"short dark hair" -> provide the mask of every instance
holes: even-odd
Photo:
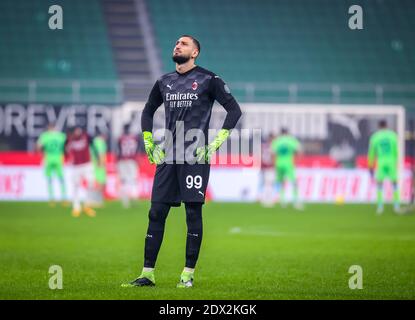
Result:
[[[379,121],[378,124],[379,128],[386,128],[387,126],[387,121],[384,119],[383,119]]]
[[[286,127],[282,127],[281,130],[281,134],[288,134],[288,129]]]
[[[201,50],[200,42],[194,37],[190,35],[185,34],[185,35],[180,36],[182,37],[186,37],[191,38],[194,44],[194,46],[195,44],[199,52],[199,55]]]

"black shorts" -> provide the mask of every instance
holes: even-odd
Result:
[[[159,202],[168,203],[174,206],[180,206],[180,202],[195,202],[204,203],[209,178],[210,168],[210,164],[168,164],[164,163],[157,166],[154,178],[151,201],[154,202]]]

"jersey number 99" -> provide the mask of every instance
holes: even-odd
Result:
[[[193,176],[190,175],[186,176],[186,187],[189,189],[193,188],[200,189],[202,186],[202,177],[199,175]]]

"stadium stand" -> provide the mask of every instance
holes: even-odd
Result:
[[[364,30],[351,31],[348,26],[349,7],[355,3],[349,0],[294,0],[262,0],[260,5],[255,0],[218,0],[202,1],[180,0],[175,1],[151,0],[61,0],[57,1],[45,0],[30,1],[18,0],[2,0],[0,4],[0,92],[3,102],[92,103],[116,103],[127,100],[145,100],[152,82],[160,73],[172,70],[171,53],[175,39],[182,34],[191,33],[201,40],[202,48],[199,64],[220,74],[229,84],[235,96],[242,102],[361,103],[415,105],[415,25],[413,18],[415,12],[415,4],[410,0],[363,0],[358,2],[364,9]],[[64,30],[52,31],[46,27],[49,17],[45,8],[57,3],[64,8]]]
[[[415,6],[411,0],[398,1],[384,0],[373,1],[369,0],[358,1],[364,11],[364,30],[351,31],[348,26],[348,9],[354,2],[346,0],[335,1],[325,0],[310,1],[306,0],[263,0],[259,6],[256,0],[241,0],[237,2],[230,0],[195,1],[187,0],[167,1],[159,0],[147,0],[165,72],[171,69],[170,57],[174,40],[182,34],[192,33],[202,42],[202,51],[199,63],[220,74],[230,83],[235,95],[244,101],[372,103],[413,103],[415,99],[414,87],[415,79],[415,24],[414,20]]]
[[[145,11],[144,1],[126,0],[121,1],[117,0],[103,0],[101,1],[105,18],[107,23],[108,33],[112,46],[114,61],[119,77],[123,84],[123,91],[125,99],[130,100],[145,100],[157,76],[158,68],[151,63],[159,59],[157,55],[151,55],[149,48],[148,39],[151,38],[151,34],[147,34],[145,29],[146,25],[144,18],[140,15],[141,11]]]
[[[3,102],[55,102],[64,103],[69,102],[79,102],[83,103],[94,102],[110,103],[120,99],[117,95],[116,84],[118,80],[106,27],[99,0],[62,0],[58,1],[42,0],[33,1],[15,0],[1,0],[0,5],[0,37],[2,41],[0,48],[0,92]],[[63,29],[51,31],[48,27],[49,16],[47,10],[52,4],[60,4],[64,9]],[[73,99],[74,88],[77,95],[77,101]]]

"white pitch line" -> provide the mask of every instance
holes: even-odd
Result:
[[[237,226],[230,228],[229,233],[232,234],[259,236],[281,237],[286,236],[305,236],[316,239],[323,238],[323,239],[332,238],[342,239],[343,238],[349,239],[380,240],[378,239],[387,240],[410,241],[415,240],[415,235],[401,235],[397,236],[391,235],[378,235],[356,234],[315,234],[305,233],[283,232],[261,228],[262,227],[253,227],[243,228]]]
[[[287,235],[287,234],[283,232],[279,232],[270,230],[262,230],[253,228],[247,229],[243,229],[239,227],[232,227],[229,231],[230,234],[238,234],[249,235],[268,236],[283,236]]]

